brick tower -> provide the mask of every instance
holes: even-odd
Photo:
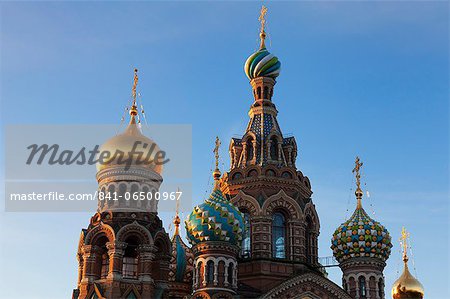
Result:
[[[239,261],[239,280],[241,292],[248,297],[254,297],[271,289],[294,275],[315,270],[317,264],[319,225],[319,219],[311,198],[312,193],[309,179],[297,168],[298,147],[295,138],[284,136],[277,120],[278,111],[273,101],[274,89],[280,70],[280,61],[266,49],[265,42],[265,6],[261,13],[260,48],[247,59],[244,69],[252,87],[253,101],[248,114],[250,118],[246,130],[241,138],[233,138],[229,144],[230,160],[230,169],[224,176],[222,190],[244,215],[245,231]]]
[[[137,163],[136,157],[131,154],[132,147],[139,143],[137,150],[147,152],[149,147],[153,145],[157,147],[156,143],[142,134],[136,120],[138,116],[136,101],[137,69],[135,72],[133,91],[133,103],[130,110],[130,121],[124,132],[113,137],[101,146],[100,152],[108,151],[112,153],[120,151],[125,155],[121,158],[112,158],[97,165],[98,197],[98,210],[91,219],[87,229],[83,229],[80,238],[77,255],[78,261],[78,280],[77,287],[73,293],[73,298],[82,299],[102,298],[109,299],[124,298],[128,299],[141,298],[165,298],[167,293],[167,285],[171,252],[171,242],[157,214],[157,201],[145,200],[130,200],[136,192],[141,192],[154,195],[162,182],[162,167],[153,163]],[[132,162],[125,166],[124,161]]]

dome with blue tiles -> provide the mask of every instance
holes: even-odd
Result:
[[[241,246],[242,236],[244,227],[243,214],[230,202],[225,198],[216,182],[214,189],[208,199],[207,199],[201,204],[195,207],[185,222],[188,240],[192,246],[203,242],[214,241],[223,241],[239,247]]]
[[[192,283],[192,275],[194,259],[194,256],[191,250],[183,241],[179,234],[179,225],[181,221],[177,213],[174,220],[175,229],[175,233],[171,241],[172,243],[172,254],[170,263],[169,268],[169,281],[181,283]]]
[[[360,169],[362,165],[357,156],[354,172],[356,172],[357,189],[355,193],[357,200],[357,208],[349,219],[338,227],[333,235],[331,242],[331,247],[334,256],[339,263],[354,257],[368,257],[377,258],[383,261],[388,259],[392,249],[391,237],[386,228],[378,222],[369,217],[362,206],[362,199],[363,193],[360,187]]]
[[[370,218],[362,207],[358,207],[350,218],[349,220],[339,226],[333,235],[331,248],[336,259],[340,263],[352,257],[373,257],[381,259],[383,261],[387,260],[390,254],[392,245],[389,233],[385,227],[378,222]]]

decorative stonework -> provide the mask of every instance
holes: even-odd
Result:
[[[345,291],[331,281],[317,274],[311,273],[307,273],[293,278],[287,281],[260,297],[260,299],[274,299],[303,298],[310,292],[323,299],[327,298],[332,299],[353,299]]]

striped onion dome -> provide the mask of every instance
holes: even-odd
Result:
[[[249,56],[245,63],[244,70],[248,78],[251,80],[257,77],[269,77],[275,79],[280,74],[280,70],[281,64],[277,57],[270,53],[265,47],[261,47],[258,51]]]
[[[213,241],[223,241],[239,247],[241,246],[242,236],[244,227],[243,214],[230,202],[225,198],[217,184],[216,185],[210,196],[201,204],[195,207],[185,222],[188,240],[192,246],[202,242]]]
[[[359,203],[357,208],[349,219],[338,227],[333,235],[331,248],[334,256],[339,263],[354,257],[373,257],[386,261],[390,255],[392,246],[391,237],[385,227],[376,221],[370,218]]]

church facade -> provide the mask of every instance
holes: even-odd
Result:
[[[297,166],[298,149],[295,138],[284,136],[277,120],[278,114],[274,100],[274,90],[281,64],[277,57],[268,51],[265,44],[265,7],[261,15],[260,48],[246,60],[244,70],[250,82],[253,98],[250,108],[248,125],[241,138],[232,138],[229,144],[230,169],[222,174],[218,167],[218,148],[220,141],[216,141],[216,167],[213,173],[214,187],[209,197],[193,209],[184,223],[189,244],[184,243],[179,231],[182,221],[177,213],[174,219],[175,233],[170,237],[157,213],[157,201],[99,201],[97,211],[81,234],[77,253],[78,263],[78,280],[72,299],[148,299],[153,298],[176,299],[287,298],[332,299],[386,299],[383,271],[392,246],[388,231],[379,223],[369,217],[362,207],[363,192],[360,187],[360,170],[362,163],[357,159],[354,170],[357,181],[356,198],[357,204],[354,214],[337,229],[331,240],[331,249],[343,272],[341,287],[328,279],[318,259],[318,238],[320,231],[320,221],[313,202],[311,182]],[[99,194],[134,192],[156,193],[164,179],[161,167],[153,163],[135,163],[128,169],[113,159],[98,167],[97,177]],[[137,79],[136,74],[129,124],[122,134],[115,136],[102,145],[101,150],[120,150],[127,153],[136,141],[156,145],[156,142],[144,136],[137,125],[136,87]]]

